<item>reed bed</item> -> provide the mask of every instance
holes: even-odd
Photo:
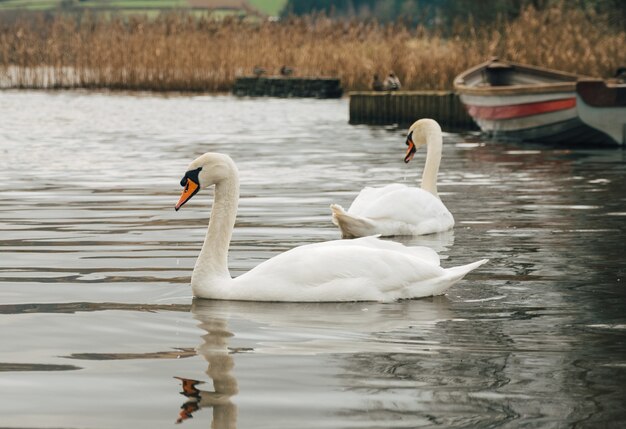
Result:
[[[270,74],[276,74],[282,65],[293,67],[297,76],[339,76],[346,91],[368,89],[375,73],[383,76],[393,70],[400,78],[404,89],[450,89],[454,78],[459,72],[492,56],[591,76],[610,77],[616,68],[626,64],[626,31],[610,28],[608,17],[587,11],[555,7],[547,10],[524,9],[517,20],[509,22],[500,21],[487,27],[474,27],[471,22],[458,24],[444,36],[442,32],[421,27],[409,28],[399,23],[384,25],[373,22],[341,22],[321,16],[285,19],[279,22],[248,22],[237,19],[216,20],[176,14],[162,15],[155,19],[144,17],[123,18],[82,15],[31,16],[0,23],[0,86],[23,88],[100,88],[167,91],[229,91],[237,75],[250,75],[255,65],[264,68]]]

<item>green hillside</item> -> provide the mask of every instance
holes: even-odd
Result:
[[[284,7],[288,0],[248,0],[248,2],[251,6],[265,14],[272,16],[278,16]]]
[[[156,11],[174,9],[183,9],[192,8],[196,10],[230,10],[237,9],[229,6],[229,4],[240,4],[245,2],[210,0],[203,1],[173,0],[0,0],[0,11],[24,10],[37,11],[43,11],[60,9],[69,10],[75,10],[130,11]],[[253,9],[270,16],[277,16],[288,0],[248,0],[244,1]],[[242,13],[246,9],[241,9]]]

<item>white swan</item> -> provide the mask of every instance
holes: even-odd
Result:
[[[205,153],[190,164],[181,182],[184,189],[175,209],[177,210],[202,188],[215,184],[215,195],[207,234],[191,278],[192,291],[195,297],[213,299],[262,301],[321,302],[352,301],[383,301],[439,295],[471,271],[487,261],[483,260],[466,265],[447,269],[440,267],[438,253],[426,247],[407,247],[402,244],[380,240],[375,237],[367,237],[355,240],[338,240],[301,246],[278,255],[262,263],[250,271],[234,279],[230,275],[227,263],[228,250],[235,222],[239,195],[239,181],[237,167],[229,156],[216,153]]]
[[[437,191],[437,178],[442,152],[442,135],[440,125],[432,119],[420,119],[410,127],[406,142],[409,147],[404,160],[406,164],[412,159],[416,149],[425,144],[427,145],[427,155],[422,178],[421,189],[400,184],[392,184],[377,188],[366,187],[358,195],[347,212],[338,204],[331,205],[333,223],[339,227],[343,238],[363,237],[378,234],[385,236],[412,235],[424,235],[450,230],[454,225],[454,220],[452,215],[439,198]]]

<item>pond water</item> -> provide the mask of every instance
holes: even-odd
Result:
[[[409,165],[403,164],[405,129],[348,125],[348,100],[237,99],[227,96],[190,96],[112,93],[0,91],[0,428],[170,428],[178,422],[184,427],[218,428],[619,427],[626,421],[626,297],[625,289],[626,153],[620,149],[596,150],[484,142],[478,135],[446,134],[439,184],[442,199],[457,219],[452,233],[398,240],[406,244],[431,246],[441,253],[444,268],[487,258],[491,260],[440,297],[391,303],[297,304],[193,301],[188,281],[206,230],[213,191],[203,191],[176,213],[173,208],[180,194],[179,181],[191,159],[209,150],[230,153],[241,174],[241,202],[229,257],[232,275],[239,275],[266,259],[297,245],[340,238],[330,219],[329,203],[348,205],[362,187],[397,182],[418,183],[425,156],[423,148]]]

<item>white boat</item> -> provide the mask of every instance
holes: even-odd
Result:
[[[626,145],[626,83],[613,83],[598,79],[585,79],[577,82],[576,87],[576,94],[577,108],[579,116],[584,123],[604,133],[608,136],[616,143],[622,145]]]

